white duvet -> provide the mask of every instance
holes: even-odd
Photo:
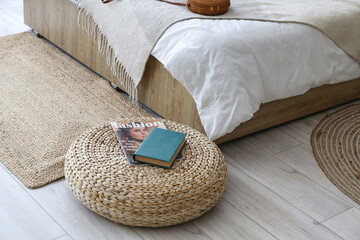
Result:
[[[360,65],[335,45],[332,41],[319,31],[309,26],[292,23],[281,23],[241,20],[208,20],[192,19],[177,23],[168,29],[160,39],[152,51],[152,55],[156,57],[175,78],[182,83],[195,100],[202,124],[209,138],[214,140],[230,132],[241,123],[250,119],[262,103],[297,95],[304,93],[311,88],[325,84],[336,83],[360,77]]]

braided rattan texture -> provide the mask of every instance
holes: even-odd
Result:
[[[184,159],[176,161],[171,169],[148,166],[129,166],[110,124],[103,125],[88,131],[82,135],[73,143],[68,152],[65,163],[65,177],[71,190],[81,203],[93,211],[113,221],[127,225],[136,226],[156,227],[173,225],[188,221],[200,216],[215,206],[221,197],[225,187],[227,169],[223,155],[216,145],[201,133],[187,126],[169,121],[164,121],[168,129],[186,133],[187,144],[183,150]],[[139,119],[130,119],[134,121]]]
[[[326,175],[339,189],[360,205],[360,131],[360,104],[356,104],[344,108],[325,117],[317,126],[313,131],[311,139],[314,154],[321,168]]]

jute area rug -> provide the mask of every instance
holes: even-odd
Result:
[[[0,37],[0,161],[29,188],[34,188],[42,186],[64,176],[64,161],[66,152],[73,140],[87,129],[100,124],[124,118],[151,116],[146,111],[135,105],[113,89],[107,81],[92,72],[62,52],[31,33],[27,32],[22,34]]]
[[[321,168],[326,175],[339,189],[360,205],[360,104],[355,104],[337,111],[325,117],[316,127],[313,131],[311,139],[314,154]]]

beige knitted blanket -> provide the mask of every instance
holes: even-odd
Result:
[[[79,24],[98,42],[99,50],[107,56],[108,63],[114,73],[124,85],[120,86],[136,98],[136,87],[141,79],[149,56],[158,39],[167,28],[176,22],[192,18],[242,19],[283,22],[291,22],[307,24],[321,30],[341,48],[360,63],[360,0],[293,0],[289,1],[279,0],[231,0],[231,7],[226,14],[212,17],[199,15],[191,12],[185,7],[168,4],[157,0],[116,0],[109,4],[102,4],[100,0],[78,0],[79,13]],[[179,2],[187,2],[184,0],[175,0]]]

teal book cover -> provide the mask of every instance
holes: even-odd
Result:
[[[134,160],[137,161],[154,165],[167,168],[170,168],[177,156],[180,152],[185,144],[185,140],[186,134],[165,129],[157,128],[153,128],[143,142],[136,151],[134,155]]]

